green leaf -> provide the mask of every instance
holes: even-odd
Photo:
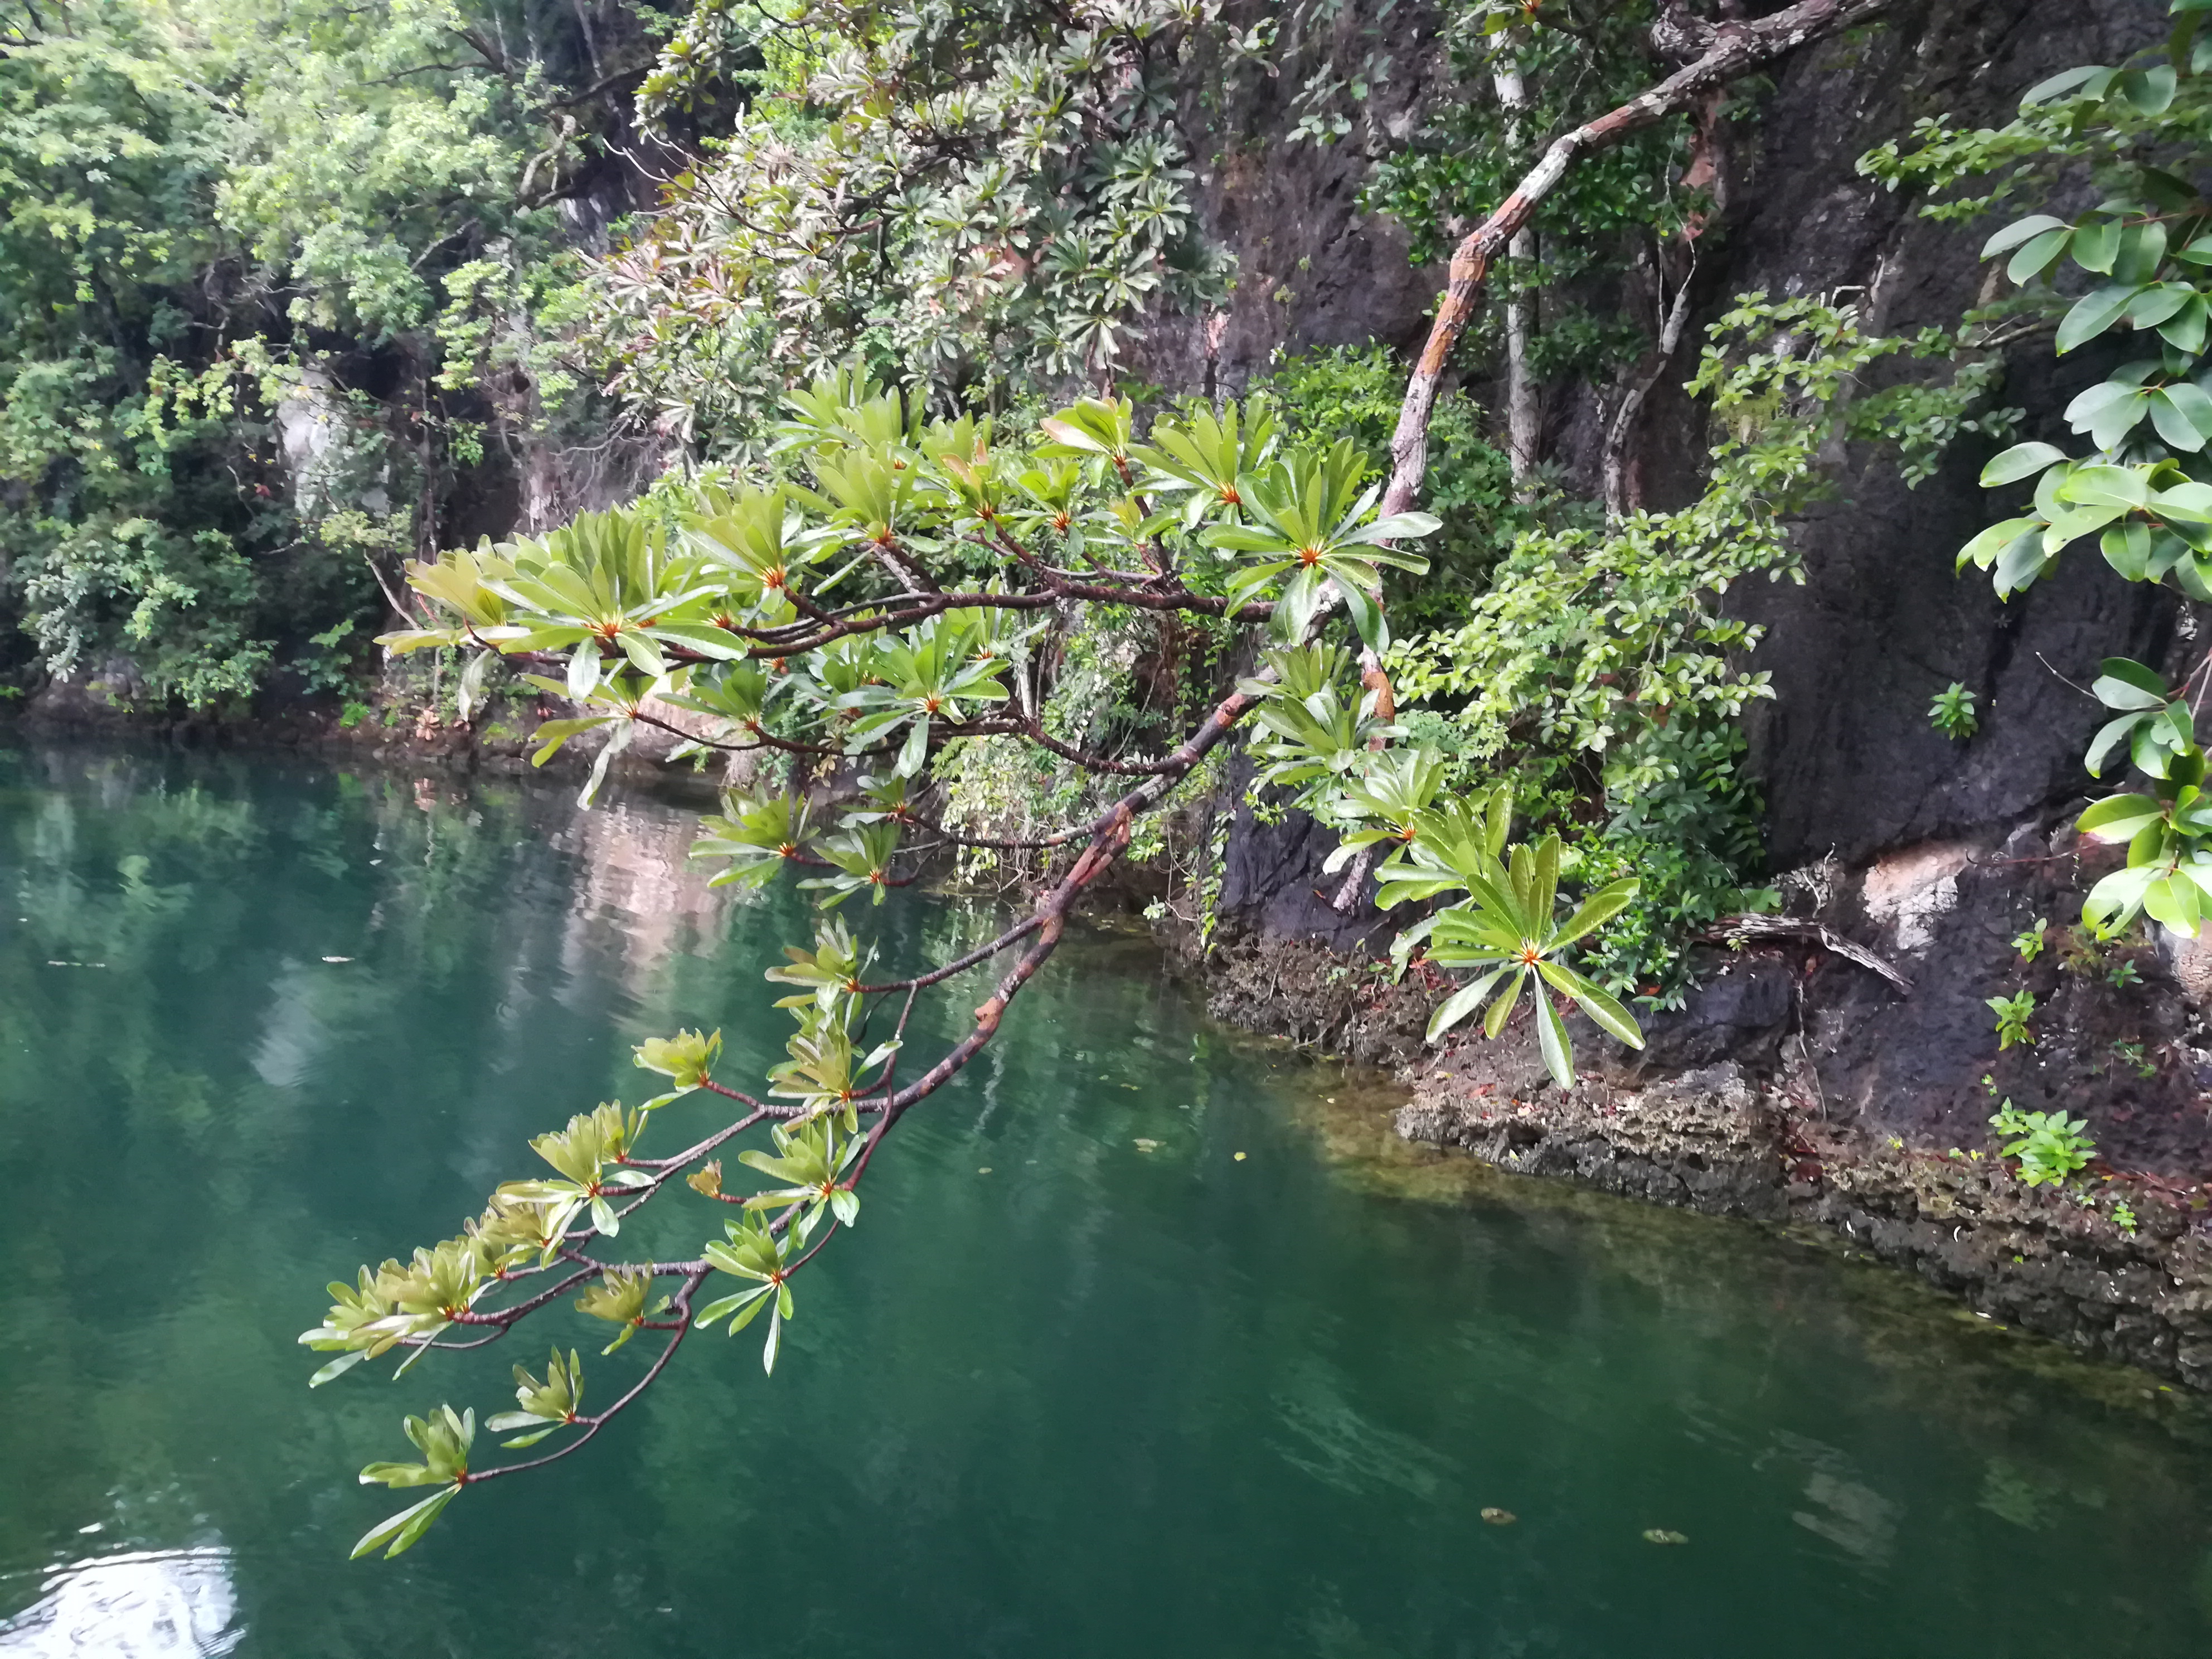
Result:
[[[583,703],[600,682],[602,664],[599,650],[595,643],[587,642],[578,646],[570,657],[566,679],[566,690],[570,702]]]
[[[595,729],[611,723],[611,717],[599,716],[546,720],[540,724],[533,733],[532,740],[543,745],[532,755],[532,766],[542,766],[570,738],[583,732]]]
[[[1985,260],[2049,231],[2069,228],[2063,221],[2047,214],[2037,214],[2019,221],[2001,229],[1990,237],[1985,244],[1979,257]]]
[[[1547,962],[1539,964],[1539,970],[1554,987],[1570,994],[1594,1021],[1618,1040],[1638,1050],[1644,1047],[1644,1037],[1638,1025],[1620,1002],[1588,978],[1559,963]]]
[[[1376,599],[1355,581],[1342,576],[1332,576],[1333,585],[1344,599],[1349,616],[1362,641],[1378,653],[1388,649],[1389,640],[1382,607]]]
[[[2117,447],[2146,413],[2150,388],[2120,381],[2102,380],[2084,391],[2068,404],[2063,414],[2075,431],[2087,434],[2098,448],[2108,451]],[[2061,489],[2071,472],[2060,477]]]
[[[2139,114],[2148,117],[2162,114],[2172,103],[2177,88],[2177,71],[2169,64],[2157,64],[2146,69],[2128,70],[2120,76],[2116,93]]]
[[[927,718],[916,718],[911,724],[899,750],[894,769],[897,776],[911,778],[920,773],[927,761],[929,734],[929,723]]]
[[[2147,474],[2132,467],[2106,465],[2077,466],[2069,473],[2057,493],[2062,500],[2090,507],[2138,508],[2147,505],[2150,492]]]
[[[2107,843],[2130,841],[2148,825],[2159,822],[2164,814],[2160,803],[2150,797],[2132,793],[2106,798],[2087,808],[2077,821],[2075,828],[2081,834]]]
[[[2124,222],[2116,217],[2103,217],[2077,226],[2072,245],[2072,256],[2076,264],[2097,274],[2111,275],[2118,253]]]
[[[2072,242],[2074,234],[2070,228],[2063,228],[2038,235],[2016,250],[2006,266],[2007,279],[2021,287],[2045,271],[2064,253]]]
[[[2185,425],[2197,441],[2192,443],[2167,434],[2164,424],[2160,425],[2160,434],[2176,447],[2194,451],[2212,438],[2212,395],[2191,381],[2175,381],[2162,388],[2158,395]]]
[[[1955,567],[1962,568],[1968,562],[1987,570],[2010,545],[2024,538],[2037,538],[2044,526],[2041,520],[2016,518],[1992,525],[1972,538],[1956,555]]]
[[[1565,1027],[1551,999],[1540,984],[1535,994],[1540,1053],[1553,1079],[1562,1091],[1571,1091],[1575,1085],[1571,1047]]]
[[[1514,969],[1509,965],[1498,968],[1460,988],[1435,1012],[1427,1029],[1425,1039],[1431,1043],[1479,1007],[1498,981]]]
[[[712,1324],[726,1317],[742,1313],[744,1316],[735,1319],[728,1333],[732,1336],[747,1323],[772,1291],[773,1286],[763,1285],[714,1301],[695,1314],[694,1324],[702,1327]]]
[[[1525,966],[1517,962],[1509,964],[1507,970],[1511,975],[1510,981],[1492,1004],[1486,1015],[1483,1029],[1486,1039],[1494,1040],[1499,1036],[1511,1015],[1529,975]]]
[[[2112,274],[2117,281],[2146,283],[2154,282],[2166,251],[2167,234],[2164,222],[2153,219],[2129,223],[2124,230]]]
[[[2104,765],[2114,750],[2127,741],[2142,716],[2129,713],[2106,723],[2094,736],[2085,755],[2084,768],[2092,777],[2100,777]]]
[[[354,1547],[349,1559],[356,1559],[387,1544],[386,1559],[398,1556],[416,1543],[443,1510],[460,1491],[459,1485],[449,1485],[436,1493],[391,1516],[363,1535]]]
[[[1632,902],[1641,886],[1637,878],[1622,878],[1589,894],[1553,937],[1551,946],[1554,949],[1582,938],[1601,926]]]
[[[2154,540],[2148,526],[2138,520],[2111,526],[2100,537],[2100,548],[2111,567],[2125,579],[2135,582],[2148,579]]]
[[[2112,283],[2096,289],[2076,302],[2059,325],[2056,339],[2057,350],[2063,356],[2102,334],[2121,319],[2139,289],[2134,284]]]
[[[331,1381],[370,1357],[368,1350],[363,1348],[343,1354],[319,1369],[310,1378],[309,1386],[314,1389]],[[343,1291],[351,1288],[340,1286]]]
[[[2021,95],[2019,105],[2024,109],[2061,97],[2076,94],[2100,97],[2118,71],[2100,66],[2090,65],[2068,69],[2035,84]]]
[[[1984,488],[1996,488],[2039,474],[2053,465],[2068,459],[2063,451],[2046,442],[2025,442],[2005,450],[1985,465],[1979,477]]]
[[[2010,544],[1998,559],[1992,575],[1993,584],[2000,598],[2004,598],[2033,584],[2055,560],[2045,550],[2045,538],[2026,534]]]
[[[2195,938],[2201,920],[2200,891],[2194,881],[2170,875],[2152,882],[2144,890],[2142,902],[2144,913],[2171,931],[2186,938]]]
[[[2083,902],[2083,920],[2094,927],[2106,927],[2133,915],[2142,908],[2143,894],[2160,872],[2156,866],[2132,866],[2112,872],[2098,882]]]
[[[495,659],[496,653],[489,651],[480,651],[472,656],[459,678],[456,693],[456,708],[460,720],[465,725],[470,721],[481,701],[482,689],[489,665]]]
[[[2127,319],[2132,327],[2140,330],[2155,328],[2177,313],[2187,302],[2197,297],[2196,289],[2181,283],[2160,283],[2143,289],[2130,302],[2127,309]]]
[[[2129,710],[2164,708],[2169,700],[2164,678],[2142,663],[2114,656],[2101,660],[2099,677],[2092,684],[2091,692],[2109,708]]]
[[[2212,331],[2212,307],[2201,293],[2192,295],[2189,301],[2158,330],[2162,339],[2171,347],[2193,356],[2202,352],[2206,343],[2209,331]]]

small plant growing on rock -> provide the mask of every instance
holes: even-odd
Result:
[[[2133,1237],[2138,1229],[2138,1219],[2130,1206],[2124,1200],[2116,1200],[2113,1205],[2111,1218],[2116,1227],[2124,1234]]]
[[[2045,948],[2048,918],[2038,918],[2033,928],[2021,933],[2012,940],[2012,946],[2019,954],[2024,963],[2033,963]]]
[[[2007,1098],[1987,1121],[2002,1143],[2000,1156],[2018,1160],[2017,1174],[2027,1186],[2063,1183],[2069,1176],[2085,1167],[2096,1152],[2095,1144],[2085,1136],[2086,1119],[2068,1119],[2063,1112],[2021,1112]]]
[[[2147,1079],[2157,1075],[2157,1064],[2148,1058],[2142,1042],[2121,1040],[2110,1045],[2113,1056],[2129,1066],[2140,1078]]]
[[[2084,975],[2104,973],[2107,957],[2123,930],[2116,927],[2101,927],[2085,922],[2069,929],[2065,936],[2067,947],[2060,966],[2067,971]]]
[[[2024,988],[2009,997],[1992,997],[1985,1000],[1996,1016],[1995,1030],[2000,1039],[2001,1051],[2020,1043],[2033,1044],[2034,1039],[2027,1023],[2035,1010],[2036,1000],[2032,992]]]
[[[1932,726],[1954,741],[1966,741],[1979,730],[1976,694],[1956,681],[1935,696],[1928,714]]]

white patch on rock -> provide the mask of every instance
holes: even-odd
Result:
[[[2184,937],[2161,927],[2158,931],[2159,944],[2174,976],[2190,1003],[2199,1009],[2212,1004],[2212,929],[2202,929],[2195,938]]]
[[[1968,865],[1972,848],[1964,844],[1932,842],[1899,851],[1875,862],[1865,872],[1862,888],[1862,902],[1869,919],[1890,932],[1897,950],[1909,954],[1923,951],[1933,943],[1935,922],[1958,905],[1957,874]]]

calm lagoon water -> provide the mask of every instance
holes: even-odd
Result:
[[[323,1281],[451,1231],[495,1182],[531,1172],[526,1137],[601,1099],[641,1094],[628,1045],[680,1024],[721,1025],[736,1060],[762,1063],[781,1041],[763,960],[805,927],[792,896],[711,893],[684,864],[687,814],[635,799],[580,818],[562,793],[246,760],[0,750],[0,1656],[823,1656],[1405,1659],[2197,1656],[2212,1650],[2212,1413],[2136,1374],[2090,1367],[1988,1325],[1833,1247],[1498,1177],[1390,1142],[1383,1091],[1209,1024],[1142,945],[1101,936],[1064,950],[969,1076],[907,1121],[872,1176],[860,1225],[808,1271],[778,1375],[763,1378],[755,1335],[696,1340],[652,1396],[565,1465],[467,1494],[409,1557],[347,1565],[346,1549],[396,1502],[352,1477],[370,1459],[407,1455],[398,1417],[442,1401],[504,1409],[507,1365],[605,1332],[565,1312],[501,1352],[308,1391],[296,1334],[320,1316]],[[986,915],[919,896],[869,917],[901,962],[983,937]],[[600,1401],[644,1363],[643,1341],[586,1370]],[[705,1203],[666,1198],[671,1244],[706,1237]],[[972,999],[959,995],[921,1041],[936,1044]]]

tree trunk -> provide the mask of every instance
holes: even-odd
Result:
[[[1525,500],[1530,493],[1530,482],[1539,455],[1539,416],[1536,392],[1528,368],[1529,344],[1535,325],[1534,290],[1523,287],[1536,248],[1534,229],[1524,224],[1511,238],[1507,249],[1515,280],[1504,305],[1507,378],[1508,449],[1516,495]],[[1528,100],[1525,80],[1516,55],[1523,32],[1516,30],[1509,37],[1509,54],[1499,58],[1493,70],[1494,87],[1504,117],[1508,148],[1517,151],[1522,137],[1523,117]]]

